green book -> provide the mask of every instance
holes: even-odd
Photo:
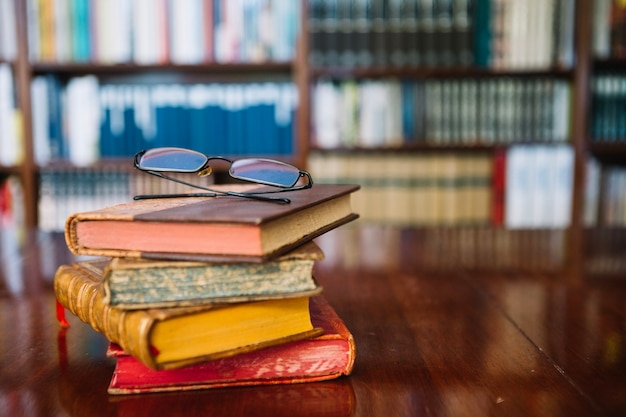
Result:
[[[165,260],[152,260],[120,257],[110,258],[101,258],[80,262],[86,267],[102,275],[105,295],[104,303],[123,309],[140,309],[191,306],[212,303],[228,303],[277,298],[308,292],[318,288],[312,273],[315,260],[323,259],[323,251],[313,242],[309,242],[276,259],[261,263],[235,262],[208,262]]]

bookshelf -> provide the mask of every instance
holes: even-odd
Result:
[[[136,176],[128,161],[138,149],[154,146],[184,146],[232,157],[254,154],[280,159],[302,166],[306,157],[293,132],[301,131],[296,116],[297,96],[295,42],[299,19],[298,3],[288,1],[257,3],[199,1],[173,2],[168,0],[99,2],[88,0],[61,0],[50,2],[23,0],[2,0],[2,12],[10,9],[17,45],[10,56],[0,58],[12,70],[17,110],[24,126],[22,159],[5,163],[0,169],[2,177],[17,175],[22,182],[27,225],[46,224],[55,229],[62,227],[63,219],[50,223],[50,212],[63,212],[67,202],[50,200],[50,194],[58,191],[61,195],[55,200],[80,201],[75,208],[86,209],[84,198],[74,194],[83,188],[80,178],[101,172],[103,181],[125,171],[128,183],[119,182],[122,190],[155,189],[169,186]],[[50,178],[73,178],[73,183],[52,191]],[[99,127],[96,122],[86,123],[90,119],[105,120]],[[207,138],[228,138],[209,143]],[[213,119],[206,114],[213,109]],[[60,110],[51,116],[52,109]]]
[[[89,32],[97,49],[90,56],[84,44],[58,40],[56,56],[45,42],[33,42],[33,17],[42,10],[32,10],[39,2],[0,0],[3,9],[13,4],[16,49],[6,52],[6,24],[0,38],[0,64],[12,70],[16,101],[22,123],[22,160],[0,167],[0,177],[19,176],[23,189],[26,224],[35,225],[41,220],[41,182],[67,170],[77,177],[98,171],[133,173],[123,156],[100,158],[81,167],[66,157],[40,162],[36,123],[39,101],[31,98],[33,81],[54,77],[64,89],[73,80],[94,76],[100,86],[143,87],[147,85],[181,85],[247,83],[281,83],[292,86],[297,97],[288,151],[260,152],[310,169],[321,181],[332,181],[338,167],[350,167],[343,179],[359,182],[371,175],[363,161],[370,161],[387,175],[397,159],[406,167],[420,160],[456,160],[456,170],[468,169],[465,160],[486,158],[495,167],[497,158],[517,148],[569,148],[571,160],[568,212],[565,225],[545,223],[520,226],[525,229],[564,228],[570,259],[580,259],[585,226],[605,224],[602,212],[613,181],[610,173],[625,166],[626,148],[622,140],[593,139],[597,79],[606,74],[625,82],[619,74],[626,76],[626,58],[606,46],[626,24],[604,19],[619,2],[590,0],[537,2],[519,10],[504,0],[442,1],[302,1],[299,6],[300,19],[287,19],[286,32],[273,32],[274,39],[290,38],[295,49],[268,55],[264,48],[250,47],[254,58],[237,59],[215,46],[216,39],[234,39],[237,31],[208,31],[194,19],[196,32],[182,31],[169,45],[180,48],[166,59],[151,49],[137,55],[127,46],[132,17],[122,13],[110,44],[100,44],[105,23]],[[387,108],[369,109],[372,116],[350,126],[316,126],[320,110],[319,95],[336,96],[338,92],[364,97],[374,91],[372,102],[387,88],[387,97],[405,97],[412,91],[411,114],[392,100]],[[420,227],[465,225],[492,228],[494,216],[504,216],[493,202],[502,200],[507,190],[492,188],[490,197],[484,196],[490,178],[479,173],[465,194],[441,196],[443,202],[460,204],[472,191],[488,199],[488,210],[480,219],[433,223],[410,219],[401,223]],[[387,122],[397,130],[368,137],[354,127],[366,128],[379,112],[395,108]],[[370,195],[384,195],[387,199],[416,200],[410,191],[399,197],[392,188],[379,185]],[[588,191],[590,155],[599,167],[597,190]],[[180,47],[194,33],[202,38],[206,48],[198,50]],[[597,195],[597,215],[590,222],[586,209],[590,195]],[[405,173],[404,183],[423,183],[422,173]],[[111,17],[105,1],[97,3],[104,23]],[[508,137],[503,121],[516,120],[515,133]],[[91,5],[89,0],[58,0],[58,4]],[[422,108],[425,124],[418,131],[417,108]],[[225,152],[234,157],[251,150],[244,147]],[[372,220],[397,222],[397,217],[374,216]],[[458,100],[469,92],[485,100]],[[319,136],[320,129],[331,129],[328,137]],[[501,91],[518,94],[508,101]],[[519,108],[534,110],[525,114],[511,111]],[[521,23],[533,25],[534,31],[525,31]],[[351,139],[345,142],[346,129],[352,129]],[[158,8],[167,6],[168,0],[158,0]],[[119,5],[136,4],[145,7],[143,0]],[[508,32],[506,23],[517,22]],[[502,218],[496,227],[507,227]],[[390,117],[399,111],[404,118]],[[200,0],[195,4],[208,4],[212,1]],[[185,20],[184,13],[172,19]],[[320,106],[330,114],[332,107]],[[459,215],[447,213],[449,219]],[[291,7],[298,3],[285,1]]]

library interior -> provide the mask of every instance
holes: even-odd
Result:
[[[281,415],[324,416],[624,416],[626,410],[626,0],[0,0],[0,416]],[[208,351],[220,339],[233,345]],[[195,167],[182,164],[194,156]]]

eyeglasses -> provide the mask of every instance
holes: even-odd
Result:
[[[134,158],[134,167],[149,174],[208,192],[208,193],[168,194],[140,195],[135,196],[134,200],[156,198],[191,197],[213,197],[219,195],[226,195],[285,204],[291,203],[288,198],[279,198],[262,196],[261,194],[277,193],[311,188],[313,184],[311,176],[308,172],[301,170],[294,166],[283,162],[269,159],[251,158],[232,160],[220,156],[210,157],[202,153],[188,149],[171,147],[165,147],[139,151]],[[167,175],[165,173],[195,173],[201,177],[210,175],[213,171],[210,161],[226,161],[230,166],[228,172],[232,178],[248,182],[276,187],[280,189],[248,192],[222,191],[184,181]],[[301,179],[304,179],[304,184],[298,185]]]

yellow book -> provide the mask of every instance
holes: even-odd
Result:
[[[253,302],[212,304],[195,307],[137,310],[125,310],[111,306],[105,302],[101,271],[84,262],[60,266],[55,275],[54,286],[56,297],[60,304],[127,352],[152,369],[173,369],[205,361],[232,356],[274,345],[307,338],[321,334],[323,330],[313,327],[310,316],[309,305],[310,297],[320,292],[320,288],[297,296]]]

